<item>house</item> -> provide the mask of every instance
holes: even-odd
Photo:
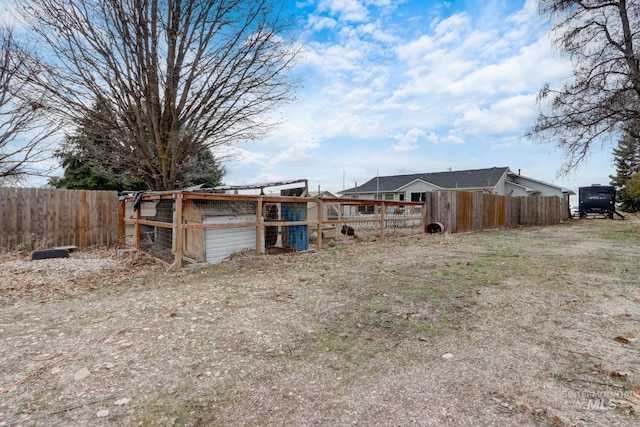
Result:
[[[374,177],[362,185],[349,189],[340,192],[341,196],[350,198],[421,202],[425,200],[427,192],[442,190],[455,190],[486,193],[510,196],[555,196],[568,199],[570,194],[576,194],[570,190],[513,172],[507,167],[495,167],[484,169],[438,172]]]
[[[322,220],[339,220],[339,207],[333,204],[326,204],[322,213]],[[307,219],[313,221],[318,220],[318,203],[307,203]],[[321,198],[337,199],[338,196],[328,191],[322,191],[318,190],[309,192],[308,197]],[[336,237],[336,226],[326,224],[322,226],[323,238],[332,238]],[[316,238],[313,234],[312,238]]]

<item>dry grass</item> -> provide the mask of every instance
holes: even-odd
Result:
[[[313,425],[416,425],[420,426],[475,425],[636,425],[640,368],[637,337],[640,324],[639,278],[640,220],[584,220],[558,226],[458,235],[422,235],[388,241],[337,246],[318,252],[257,257],[245,255],[217,266],[164,273],[145,264],[124,264],[132,273],[113,281],[101,278],[58,299],[14,295],[0,307],[2,339],[0,425],[140,425],[144,426]]]

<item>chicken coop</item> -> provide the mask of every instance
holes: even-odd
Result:
[[[256,248],[256,202],[248,201],[188,199],[184,202],[182,214],[183,222],[185,226],[183,236],[183,257],[193,262],[217,263],[235,253]],[[265,235],[261,234],[259,242],[260,252],[265,253]],[[204,227],[193,227],[201,224]]]
[[[177,269],[185,263],[218,263],[239,252],[250,251],[261,254],[271,251],[307,251],[312,240],[315,249],[322,249],[323,239],[334,238],[336,228],[356,219],[341,216],[342,204],[372,204],[384,206],[388,202],[347,200],[336,198],[310,197],[306,185],[306,180],[300,180],[255,186],[243,186],[239,188],[258,190],[261,194],[238,194],[238,187],[196,188],[177,191],[136,193],[124,198],[125,208],[124,222],[130,227],[136,249],[143,251]],[[384,229],[392,219],[384,216],[385,209],[376,209],[381,214],[377,217],[357,218],[379,226],[380,237],[384,238]],[[304,182],[304,186],[282,190],[278,193],[263,194],[267,185],[298,184]],[[423,220],[422,215],[412,218],[420,224]]]

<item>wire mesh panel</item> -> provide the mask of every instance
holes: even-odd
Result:
[[[344,239],[348,242],[353,243],[409,234],[423,233],[421,204],[408,202],[398,203],[367,200],[362,201],[314,198],[295,196],[234,195],[228,194],[184,192],[137,193],[127,202],[124,216],[128,233],[133,225],[136,246],[171,265],[179,268],[183,263],[217,263],[239,252],[278,253],[285,251],[304,251],[310,248],[322,249],[322,240],[327,240],[328,245],[338,244]]]
[[[159,200],[143,201],[141,205],[141,219],[162,223],[162,226],[158,225],[141,225],[141,246],[144,251],[168,263],[172,263],[174,259],[173,232],[174,201],[165,199]]]

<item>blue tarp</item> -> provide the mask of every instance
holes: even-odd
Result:
[[[297,250],[308,250],[308,232],[306,224],[299,226],[289,226],[283,227],[283,247],[285,247]],[[281,217],[282,221],[306,221],[307,206],[306,203],[281,203]]]

